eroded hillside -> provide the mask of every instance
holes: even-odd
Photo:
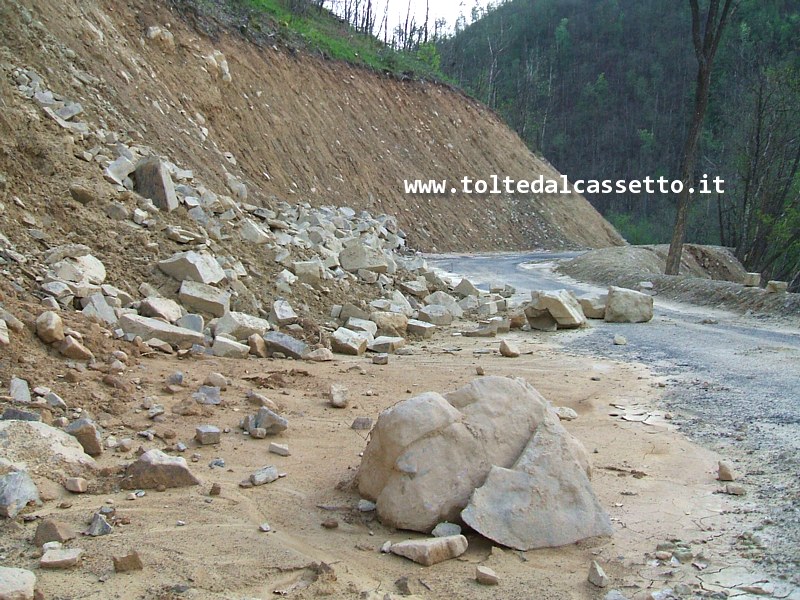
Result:
[[[249,204],[271,206],[278,200],[349,206],[396,215],[412,247],[425,250],[511,249],[525,247],[604,246],[622,243],[620,237],[581,196],[520,197],[405,196],[402,179],[454,179],[466,176],[485,178],[492,174],[522,179],[556,175],[552,168],[531,154],[522,143],[490,110],[456,92],[437,84],[403,81],[342,64],[308,57],[270,42],[267,34],[256,44],[237,29],[228,31],[213,18],[151,2],[71,1],[58,3],[36,0],[4,2],[0,10],[3,43],[0,47],[2,110],[0,117],[0,138],[7,197],[18,196],[29,210],[54,218],[53,226],[72,232],[91,222],[102,228],[105,215],[89,215],[96,207],[75,208],[66,191],[70,181],[78,177],[102,183],[102,155],[82,155],[99,145],[94,133],[82,135],[59,128],[36,104],[20,96],[12,74],[15,67],[30,68],[44,77],[53,93],[80,103],[91,131],[124,132],[119,140],[128,144],[143,144],[217,188],[225,189],[226,170],[246,184]],[[114,188],[105,185],[100,196],[103,202],[119,199]],[[19,219],[12,202],[7,215],[10,221]],[[224,75],[221,54],[225,57],[231,77]],[[169,32],[152,34],[154,26]]]

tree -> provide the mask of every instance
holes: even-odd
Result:
[[[700,137],[709,102],[712,70],[714,60],[725,28],[735,7],[734,0],[710,0],[704,24],[702,24],[699,4],[699,0],[689,0],[692,14],[692,37],[695,55],[698,64],[693,112],[684,147],[680,173],[683,186],[679,196],[675,224],[667,258],[665,273],[669,275],[675,275],[679,273],[691,194],[690,190],[693,186]]]

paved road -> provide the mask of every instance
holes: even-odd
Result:
[[[649,324],[611,324],[593,320],[589,329],[574,333],[539,334],[559,336],[558,341],[569,351],[644,363],[668,378],[670,383],[663,399],[664,408],[673,412],[683,432],[698,442],[740,462],[747,474],[743,482],[758,500],[762,518],[770,518],[775,525],[766,527],[764,535],[775,537],[765,561],[778,571],[792,574],[800,587],[800,329],[778,330],[726,312],[662,301],[655,297],[655,317]],[[595,286],[574,281],[551,272],[555,261],[575,254],[521,253],[477,255],[439,255],[427,257],[430,265],[454,273],[463,274],[484,290],[492,283],[509,283],[518,289],[517,299],[524,300],[531,289],[571,289],[580,294],[599,290]],[[614,334],[626,336],[628,345],[613,346]]]

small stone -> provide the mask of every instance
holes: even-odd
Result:
[[[326,348],[320,348],[311,352],[304,356],[304,359],[309,361],[316,362],[326,362],[333,361],[335,357],[332,351]]]
[[[690,549],[682,548],[678,548],[673,552],[672,556],[676,559],[682,564],[686,564],[690,563],[694,556]]]
[[[249,479],[253,486],[258,486],[267,484],[276,481],[279,477],[277,468],[273,466],[265,466],[250,475]]]
[[[437,524],[434,528],[431,533],[434,537],[445,537],[457,535],[460,535],[462,531],[460,526],[454,523],[446,522],[446,521]]]
[[[48,344],[59,341],[64,340],[64,329],[61,317],[55,311],[45,311],[35,321],[37,335],[44,343]]]
[[[479,584],[491,586],[499,584],[499,579],[495,571],[488,567],[484,566],[476,566],[475,579]]]
[[[75,493],[85,493],[88,489],[88,482],[85,478],[79,477],[71,477],[66,479],[64,486],[68,491]]]
[[[380,552],[384,554],[390,553],[391,551],[392,542],[388,540],[380,547]]]
[[[40,522],[37,527],[33,542],[36,547],[42,547],[45,543],[52,542],[56,542],[63,543],[75,538],[76,534],[72,527],[65,523],[51,519],[47,519]]]
[[[735,481],[737,477],[735,472],[730,464],[724,461],[719,461],[718,466],[718,480],[727,482],[730,481]]]
[[[226,390],[228,386],[228,379],[223,375],[217,372],[210,372],[207,376],[204,382],[204,386],[216,387],[222,390]]]
[[[571,421],[578,418],[577,412],[571,408],[567,407],[557,407],[554,409],[559,419],[563,421]]]
[[[259,525],[259,530],[262,532],[266,533],[271,531],[271,526],[267,523],[265,522]]]
[[[611,590],[605,595],[603,600],[627,600],[629,599],[617,590]]]
[[[9,394],[14,401],[15,402],[23,404],[29,404],[31,401],[31,394],[28,382],[22,378],[12,377],[9,383]]]
[[[373,421],[371,417],[358,416],[360,417],[356,417],[351,425],[351,429],[356,430],[368,430],[372,429]]]
[[[598,587],[607,587],[610,580],[600,565],[596,561],[592,561],[588,575],[588,581],[592,584]]]
[[[364,499],[360,499],[357,507],[360,512],[372,512],[376,510],[376,505],[374,502]]]
[[[220,394],[220,388],[215,386],[203,385],[197,391],[192,394],[192,397],[197,403],[205,405],[218,405],[222,403],[222,400]]]
[[[477,366],[476,369],[476,374],[479,376],[484,376],[485,374],[485,369],[481,366]]]
[[[425,566],[430,566],[434,564],[460,556],[467,550],[467,539],[462,535],[418,540],[410,540],[393,544],[391,548],[392,553],[409,559]]]
[[[725,487],[725,493],[729,495],[742,496],[746,495],[746,490],[744,486],[737,484],[728,483]]]
[[[614,336],[613,340],[613,344],[622,346],[627,345],[627,339],[623,336],[618,334]]]
[[[271,442],[268,448],[268,452],[276,454],[280,456],[290,456],[290,453],[288,445]]]
[[[129,466],[121,485],[123,489],[155,489],[162,485],[166,487],[181,487],[200,484],[190,471],[184,458],[170,456],[157,449],[152,449],[141,455],[138,460]]]
[[[81,361],[88,361],[93,359],[94,357],[93,353],[80,342],[72,336],[67,336],[58,346],[58,350],[64,357]]]
[[[331,406],[335,408],[345,408],[348,404],[348,400],[347,396],[348,392],[347,388],[339,384],[331,384],[328,394]]]
[[[99,456],[103,452],[102,443],[99,431],[95,423],[91,419],[83,418],[72,423],[64,429],[66,432],[75,437],[84,449],[85,452],[91,456]]]
[[[137,551],[131,550],[126,555],[114,556],[112,558],[115,572],[120,573],[125,572],[143,570],[143,564]]]
[[[338,528],[339,524],[338,520],[337,520],[333,518],[329,518],[324,520],[321,524],[323,528],[330,529],[334,529]]]
[[[78,548],[73,549],[56,549],[46,551],[40,560],[40,567],[44,569],[65,569],[73,567],[79,563],[84,551]]]
[[[372,363],[376,365],[388,365],[389,361],[389,355],[386,353],[381,353],[373,355],[372,359]]]
[[[211,425],[202,425],[197,427],[196,426],[195,440],[201,445],[220,444],[221,432],[219,428]]]
[[[111,534],[112,530],[112,527],[101,513],[95,513],[90,524],[88,529],[84,533],[84,535],[95,537]]]
[[[499,347],[500,354],[504,357],[510,358],[514,358],[519,357],[521,353],[519,349],[515,344],[511,343],[506,340],[502,340]]]

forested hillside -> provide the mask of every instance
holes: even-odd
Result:
[[[547,157],[557,169],[574,179],[640,179],[646,176],[677,178],[693,97],[697,66],[692,46],[689,2],[652,0],[509,0],[438,44],[443,71],[460,85],[498,111],[532,149]],[[740,0],[726,31],[714,64],[710,104],[701,141],[697,173],[724,178],[725,195],[696,196],[689,222],[688,241],[736,246],[738,256],[748,268],[772,277],[793,280],[795,289],[800,285],[800,21],[800,3],[796,0]],[[668,242],[674,218],[674,196],[645,195],[597,195],[589,199],[633,243]]]

